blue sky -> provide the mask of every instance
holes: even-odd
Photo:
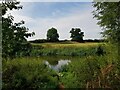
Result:
[[[89,2],[90,3],[83,2],[79,3],[75,2],[65,2],[67,3],[63,2],[58,2],[60,3],[56,2],[48,2],[50,3],[43,2],[39,3],[41,2],[37,3],[39,2],[31,2],[33,3],[29,3],[29,7],[27,9],[27,7],[23,10],[25,10],[23,14],[22,12],[23,15],[27,15],[31,17],[38,18],[40,17],[45,18],[49,17],[52,18],[56,18],[63,17],[72,13],[73,9],[74,10],[76,11],[77,9],[81,11],[84,11],[89,9],[90,7],[91,9],[91,3]],[[25,3],[24,1],[23,5],[27,5],[26,4],[28,5],[28,2]]]
[[[44,38],[44,39],[46,38],[47,30],[52,27],[55,27],[58,31],[60,37],[58,38],[61,39],[70,39],[70,33],[69,33],[71,29],[72,28],[74,27],[81,28],[81,29],[85,34],[84,39],[92,39],[101,38],[101,36],[99,33],[101,32],[101,28],[96,24],[97,22],[97,20],[95,19],[93,19],[93,17],[92,13],[91,13],[94,9],[91,2],[21,2],[21,5],[23,5],[23,9],[21,10],[15,10],[7,13],[11,13],[15,18],[14,18],[16,23],[17,22],[21,20],[23,20],[26,22],[25,25],[26,26],[28,27],[30,32],[34,31],[36,34],[35,36],[28,39],[29,40],[39,39]]]

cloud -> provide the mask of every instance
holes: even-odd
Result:
[[[48,17],[46,18],[37,17],[39,18],[33,18],[28,16],[22,15],[20,13],[16,13],[20,11],[13,11],[11,12],[15,18],[14,17],[15,21],[15,22],[19,22],[19,21],[23,20],[27,23],[25,24],[30,30],[30,32],[34,31],[36,35],[35,36],[28,39],[28,40],[32,40],[42,38],[46,38],[47,30],[51,28],[52,27],[58,28],[57,29],[60,37],[58,38],[61,39],[70,39],[70,35],[69,31],[70,33],[71,28],[76,27],[82,28],[81,29],[85,34],[84,38],[87,39],[100,38],[100,34],[98,33],[102,30],[101,29],[97,24],[96,26],[97,21],[95,19],[94,20],[91,12],[92,10],[93,9],[89,9],[85,11],[80,11],[76,9],[77,10],[72,10],[71,13],[68,14],[63,17],[53,18]],[[59,17],[59,11],[57,11],[53,13],[54,16],[58,15]]]

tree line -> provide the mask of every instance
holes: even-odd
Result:
[[[52,27],[53,28],[48,29],[46,37],[47,35],[47,38],[45,39],[38,39],[29,41],[29,42],[34,43],[39,43],[52,42],[63,42],[70,41],[66,39],[64,40],[59,40],[59,35],[57,31],[57,29]],[[83,37],[84,37],[84,33],[83,31],[82,33],[80,28],[73,28],[70,30],[71,36],[70,35],[71,41],[82,42],[80,43],[87,42],[105,42],[105,40],[103,39],[88,39],[84,40]]]

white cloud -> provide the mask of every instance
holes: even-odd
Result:
[[[13,11],[11,12],[15,18],[14,17],[15,21],[15,22],[19,22],[19,21],[23,20],[27,23],[25,24],[30,30],[31,33],[33,31],[37,34],[33,37],[29,38],[29,40],[37,39],[42,38],[46,38],[47,30],[52,27],[58,28],[57,29],[60,36],[60,39],[70,39],[70,33],[69,33],[72,27],[80,27],[85,34],[85,39],[92,38],[100,38],[99,32],[101,32],[101,31],[100,27],[96,25],[97,21],[94,19],[93,18],[91,11],[93,10],[88,10],[83,12],[79,12],[76,10],[77,11],[73,11],[70,15],[69,13],[67,16],[56,18],[33,18],[26,16],[20,15],[20,14],[16,12],[18,11]],[[58,13],[53,13],[56,14]]]

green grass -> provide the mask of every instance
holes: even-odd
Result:
[[[3,84],[3,89],[23,89],[28,88],[26,89],[36,88],[34,89],[41,88],[55,88],[56,84],[58,83],[57,78],[53,78],[53,75],[57,73],[55,72],[50,69],[45,65],[41,62],[43,61],[39,59],[41,58],[35,58],[29,57],[31,58],[18,58],[11,60],[3,61],[3,82],[2,80]]]
[[[66,56],[82,56],[80,57],[90,55],[95,55],[97,51],[97,49],[99,46],[103,46],[106,44],[102,43],[82,43],[72,42],[70,43],[63,43],[65,44],[61,43],[47,43],[35,44],[31,44],[33,45],[33,49],[31,55],[36,56],[34,55],[39,56],[47,56],[51,55]]]
[[[83,47],[92,47],[100,45],[105,43],[80,43],[76,42],[72,42],[70,43],[46,43],[34,44],[31,45],[35,46],[41,46],[45,48],[60,48],[73,47],[80,47],[78,48]]]

